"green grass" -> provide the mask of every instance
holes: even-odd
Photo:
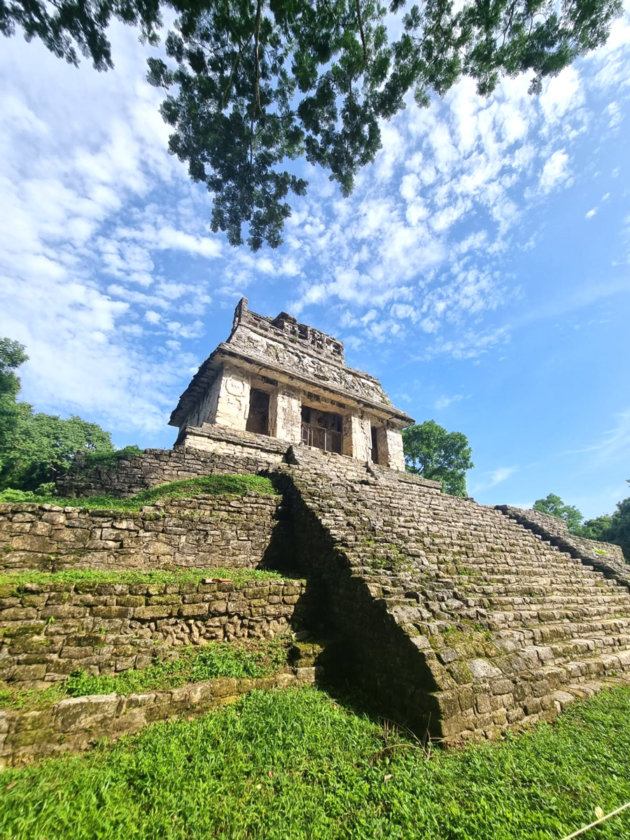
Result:
[[[5,683],[0,689],[0,708],[29,710],[54,704],[67,697],[78,697],[87,695],[116,693],[122,695],[152,691],[162,691],[176,688],[192,682],[198,682],[221,677],[244,678],[257,678],[273,674],[286,663],[290,640],[286,637],[278,637],[272,640],[259,640],[240,643],[210,642],[201,647],[180,648],[177,652],[177,659],[170,661],[158,661],[143,669],[126,671],[115,675],[92,676],[80,670],[72,674],[64,681],[45,689],[18,690]]]
[[[409,744],[382,756],[384,729],[375,722],[337,705],[327,695],[313,689],[253,693],[234,705],[190,722],[159,723],[137,736],[85,756],[49,761],[38,767],[5,771],[0,777],[0,836],[20,840],[39,838],[166,840],[261,838],[265,840],[352,838],[423,840],[558,840],[595,819],[595,807],[607,813],[630,800],[630,691],[626,687],[603,694],[584,704],[575,704],[555,723],[495,745],[485,744],[457,752],[434,752],[430,761],[403,736],[395,736],[395,742]],[[586,835],[593,840],[630,838],[630,813],[624,813]]]
[[[141,492],[128,498],[122,499],[107,495],[102,495],[77,498],[65,498],[49,495],[40,495],[34,492],[9,489],[0,492],[0,502],[33,502],[41,504],[52,504],[62,507],[77,507],[90,509],[139,510],[145,506],[154,504],[160,500],[165,501],[176,498],[186,498],[198,495],[212,495],[227,494],[244,495],[250,492],[268,495],[277,493],[268,477],[253,475],[214,474],[206,476],[163,484]]]
[[[114,466],[122,459],[143,454],[144,450],[135,445],[130,445],[121,449],[110,452],[86,452],[82,454],[82,469],[89,468],[104,467],[109,468]]]
[[[21,593],[27,584],[35,584],[43,586],[59,585],[70,586],[77,584],[162,584],[199,583],[206,579],[225,579],[233,581],[237,586],[244,586],[251,581],[284,580],[291,576],[273,571],[256,569],[226,569],[222,568],[194,569],[153,570],[149,571],[137,570],[115,570],[69,569],[56,572],[24,571],[7,571],[0,573],[0,586],[7,587],[2,593],[3,597]]]

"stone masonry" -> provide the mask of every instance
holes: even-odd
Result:
[[[354,679],[374,706],[418,732],[453,742],[481,736],[492,737],[506,727],[552,716],[574,697],[609,679],[622,678],[630,672],[630,593],[627,587],[627,567],[587,542],[559,546],[535,531],[541,524],[444,494],[438,485],[398,471],[298,444],[288,448],[280,465],[266,468],[285,500],[238,501],[235,518],[212,530],[233,502],[218,498],[181,501],[161,513],[144,510],[136,517],[97,511],[44,511],[34,516],[33,506],[11,506],[4,537],[55,540],[57,545],[12,543],[4,564],[39,568],[50,553],[57,563],[77,562],[72,527],[100,543],[101,567],[126,568],[138,561],[140,565],[203,565],[211,555],[220,566],[284,563],[309,582],[309,626],[336,640],[346,675]],[[183,626],[182,598],[170,592],[174,604],[137,604],[138,609],[169,609],[143,626],[163,644],[170,627]],[[24,620],[23,611],[40,609],[17,600],[6,604],[2,621]],[[132,460],[127,482],[119,469],[116,485],[122,489],[130,487],[144,469]],[[151,464],[186,464],[188,449],[163,458],[150,453]],[[206,616],[192,618],[189,633],[204,639]],[[281,523],[283,552],[268,548]],[[116,610],[124,606],[113,600],[97,607]],[[231,540],[245,534],[240,554]],[[78,621],[89,618],[89,604],[68,604],[88,611]],[[29,659],[13,663],[19,666],[42,665]],[[151,547],[158,543],[168,547],[162,556]],[[243,472],[253,467],[249,456],[243,459]],[[138,615],[121,616],[116,620],[136,622]],[[238,457],[232,454],[230,462],[238,472]]]
[[[450,743],[478,736],[492,737],[506,727],[550,717],[574,698],[592,690],[604,680],[630,676],[630,594],[623,582],[597,572],[588,559],[561,551],[502,513],[467,500],[443,495],[437,484],[375,466],[349,465],[337,456],[300,448],[289,453],[287,466],[281,467],[294,524],[296,551],[304,573],[318,592],[333,631],[344,640],[355,681],[381,710],[423,734],[427,732]]]
[[[247,299],[242,299],[236,308],[232,332],[201,366],[172,414],[170,424],[179,427],[177,445],[221,452],[211,431],[217,428],[229,429],[239,437],[232,442],[242,450],[256,436],[266,436],[285,445],[303,443],[325,451],[337,452],[359,461],[370,461],[399,470],[404,470],[401,429],[414,422],[409,416],[393,407],[377,379],[346,366],[341,342],[283,313],[272,319],[247,310]]]
[[[282,567],[286,562],[288,525],[281,506],[282,497],[250,493],[243,496],[228,494],[171,499],[167,502],[145,507],[142,511],[98,510],[30,504],[0,504],[0,569],[58,571],[66,568],[111,570],[120,569],[233,568]]]
[[[155,657],[170,656],[178,646],[216,640],[269,637],[292,630],[313,632],[329,640],[330,656],[373,708],[425,735],[450,743],[495,736],[506,728],[553,717],[576,697],[588,695],[607,682],[630,678],[630,570],[617,547],[572,536],[558,519],[505,506],[494,509],[442,494],[440,485],[405,473],[401,429],[413,420],[392,406],[377,379],[346,367],[341,342],[282,313],[272,320],[249,311],[244,298],[236,308],[232,333],[202,365],[171,415],[180,435],[172,452],[152,450],[99,464],[78,461],[56,484],[61,495],[124,497],[163,483],[214,473],[269,474],[278,495],[201,496],[148,506],[136,513],[21,504],[0,505],[0,567],[4,572],[53,571],[72,567],[109,570],[195,568],[209,571],[190,584],[68,582],[38,583],[43,577],[0,586],[0,679],[26,688],[47,685],[82,667],[94,673],[145,667]],[[102,723],[118,732],[159,717],[150,700],[96,699],[84,722],[108,707]],[[0,714],[0,759],[31,748],[28,712],[23,717]],[[237,583],[214,578],[212,568],[276,568],[298,579]],[[70,720],[74,709],[61,705],[40,723],[60,745],[58,720]],[[88,743],[81,727],[67,742]],[[209,686],[198,705],[201,709],[215,689]],[[192,687],[181,702],[195,705]],[[165,711],[169,700],[155,701]]]
[[[585,560],[606,576],[626,585],[630,590],[630,567],[625,561],[621,547],[614,544],[587,539],[570,533],[566,524],[562,519],[534,510],[526,510],[500,504],[496,509],[518,522],[553,545],[575,557]]]
[[[242,583],[209,577],[198,583],[101,583],[97,581],[38,583],[28,583],[16,588],[13,584],[0,584],[0,622],[3,632],[0,642],[0,678],[18,687],[41,688],[63,679],[79,668],[95,675],[145,667],[180,646],[216,641],[272,637],[289,632],[303,617],[305,609],[305,583],[298,580],[271,580]]]
[[[282,461],[288,445],[261,435],[250,435],[245,442],[228,429],[215,426],[207,432],[212,435],[213,443],[205,452],[203,444],[191,448],[179,446],[172,450],[147,449],[138,454],[129,454],[107,464],[87,464],[79,457],[69,471],[56,480],[57,495],[70,498],[102,494],[123,498],[165,483],[218,473],[229,474],[257,474],[269,466],[277,465]]]

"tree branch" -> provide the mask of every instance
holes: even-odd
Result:
[[[255,85],[255,108],[252,107],[251,123],[250,128],[250,166],[253,161],[253,144],[255,111],[262,112],[260,101],[260,72],[259,49],[259,37],[262,6],[262,0],[257,0],[257,7],[254,34],[255,46],[254,52],[255,54],[255,68],[256,72]]]
[[[362,17],[361,11],[360,0],[355,0],[359,30],[363,51],[364,60],[367,65],[368,59],[367,48],[366,43]]]

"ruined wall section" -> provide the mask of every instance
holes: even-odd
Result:
[[[102,583],[88,580],[77,583],[30,583],[17,587],[13,584],[0,584],[0,620],[3,630],[0,640],[0,678],[19,688],[40,688],[65,678],[79,668],[94,675],[146,667],[156,659],[166,658],[179,647],[213,641],[271,638],[299,627],[306,610],[305,582],[297,580],[260,580],[243,583],[209,577],[198,583]]]
[[[257,678],[221,678],[200,682],[190,683],[178,688],[131,694],[123,696],[117,694],[97,695],[64,699],[50,707],[41,707],[25,712],[21,710],[0,711],[0,770],[7,766],[20,766],[42,758],[89,749],[104,737],[110,740],[134,733],[154,722],[184,716],[189,719],[236,699],[249,691],[313,684],[319,669],[300,660],[297,665],[284,669],[274,675]]]
[[[263,316],[248,309],[248,299],[242,298],[237,305],[235,311],[232,331],[232,335],[240,324],[245,324],[263,335],[277,336],[280,332],[286,340],[293,342],[299,341],[304,346],[308,346],[312,352],[343,364],[345,359],[343,342],[308,325],[298,323],[296,318],[283,312],[274,318]]]
[[[535,510],[522,509],[506,505],[500,505],[495,508],[553,545],[592,566],[609,578],[616,580],[630,588],[630,566],[625,560],[621,547],[611,543],[597,541],[571,534],[564,520]]]
[[[252,493],[244,496],[226,494],[177,499],[145,508],[140,511],[98,510],[31,504],[0,504],[0,569],[11,571],[35,569],[50,572],[68,568],[105,570],[195,568],[253,568],[283,566],[290,551],[288,525],[280,497]]]
[[[263,436],[247,433],[235,434],[226,429],[213,427],[207,431],[192,429],[191,434],[200,437],[193,448],[177,446],[172,450],[147,449],[143,453],[130,455],[105,463],[92,465],[78,457],[68,472],[58,478],[55,483],[58,496],[69,498],[97,495],[110,495],[121,498],[127,497],[161,484],[219,473],[226,474],[258,474],[271,464],[279,463],[288,445]],[[204,441],[211,438],[215,446],[204,451]]]

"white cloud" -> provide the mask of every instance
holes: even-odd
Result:
[[[580,107],[584,102],[584,89],[578,70],[573,66],[569,66],[556,76],[551,78],[540,96],[540,106],[547,123],[553,124],[563,119],[568,112]]]
[[[463,394],[455,394],[447,396],[445,395],[438,398],[434,401],[433,406],[436,410],[442,410],[447,408],[451,405],[460,401],[466,398]]]
[[[613,426],[602,433],[601,438],[596,442],[578,450],[574,450],[569,454],[589,454],[596,463],[608,463],[620,461],[627,463],[630,450],[630,408],[615,415],[615,422]]]
[[[545,193],[549,192],[556,187],[565,184],[570,179],[569,165],[569,155],[563,150],[556,150],[545,163],[543,167],[539,182],[540,189]]]
[[[512,467],[500,467],[493,471],[490,475],[490,487],[496,486],[496,485],[505,481],[516,472],[516,468]]]
[[[483,473],[479,479],[472,484],[470,493],[475,494],[489,490],[504,482],[518,471],[517,467],[500,467],[490,471]],[[516,505],[514,506],[522,507],[522,505]]]

